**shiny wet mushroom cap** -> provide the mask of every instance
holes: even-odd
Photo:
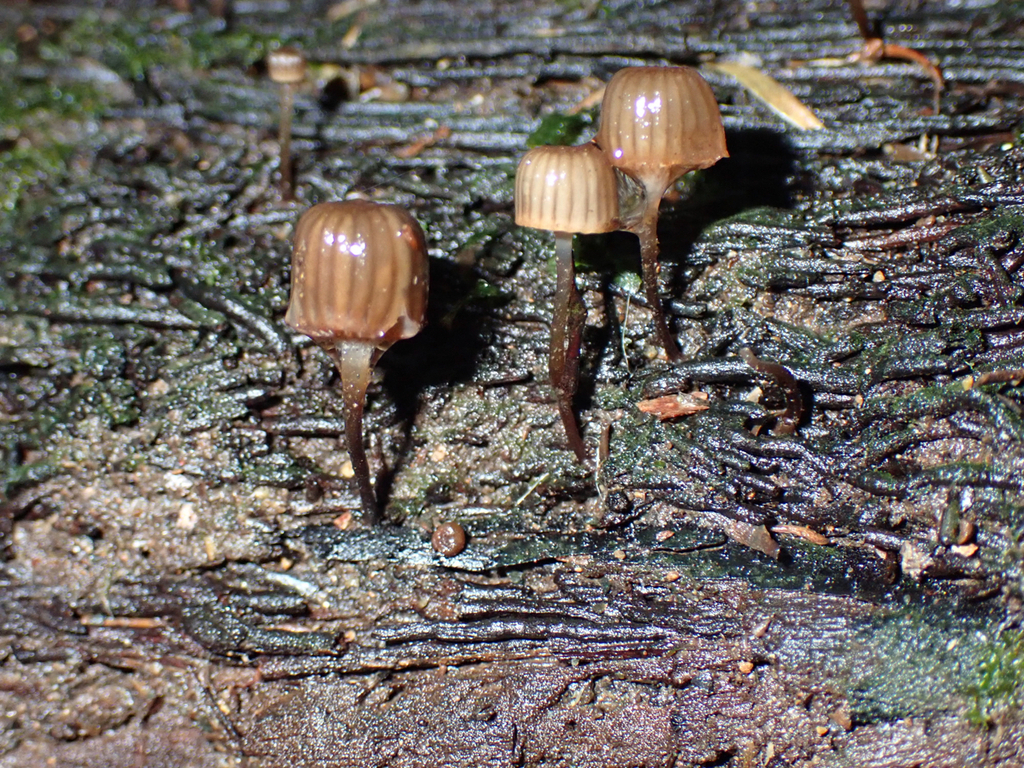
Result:
[[[291,298],[285,320],[292,328],[310,337],[332,356],[340,372],[345,403],[346,439],[365,514],[371,519],[377,518],[377,502],[363,445],[362,420],[366,391],[372,369],[381,353],[397,341],[415,335],[425,323],[428,276],[428,265],[423,231],[410,214],[395,206],[355,200],[317,204],[302,216],[295,230],[292,266]]]
[[[580,146],[543,146],[532,149],[522,158],[517,169],[515,185],[515,220],[518,225],[564,233],[597,233],[613,231],[619,228],[617,179],[614,169],[598,147],[588,144]]]
[[[307,65],[306,60],[302,53],[295,48],[284,46],[270,52],[266,58],[267,72],[271,80],[278,83],[299,83],[306,77]]]
[[[616,72],[606,88],[603,100],[599,129],[595,141],[607,154],[611,163],[642,180],[658,201],[671,183],[687,172],[709,167],[728,155],[720,110],[711,88],[697,70],[689,67],[628,67]],[[664,183],[662,190],[651,188]]]
[[[425,239],[421,228],[411,215],[399,207],[358,200],[317,204],[302,216],[295,230],[292,266],[292,294],[285,321],[323,346],[342,341],[359,341],[367,343],[382,351],[398,340],[414,336],[425,323],[428,274]]]

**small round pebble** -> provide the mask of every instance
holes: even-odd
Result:
[[[465,548],[467,537],[464,529],[459,523],[444,523],[436,528],[432,536],[431,541],[434,550],[446,557],[451,557],[459,554]]]

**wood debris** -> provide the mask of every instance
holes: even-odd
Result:
[[[969,374],[961,379],[961,384],[965,392],[974,388],[974,387],[992,383],[1012,383],[1017,387],[1021,381],[1024,381],[1024,369],[1011,369],[1007,370],[997,370],[984,372],[977,375]]]
[[[698,391],[691,393],[681,393],[674,395],[669,395],[640,401],[636,404],[640,411],[656,416],[661,421],[687,416],[708,409],[708,393]]]
[[[87,614],[80,617],[80,623],[85,626],[98,626],[106,628],[135,629],[143,630],[160,628],[166,625],[161,618],[137,617],[110,617]]]
[[[950,549],[956,554],[965,558],[969,558],[976,554],[979,548],[976,544],[968,544],[953,546]]]
[[[577,104],[565,111],[567,115],[573,115],[600,105],[603,99],[605,90],[603,85],[596,89],[589,94]]]
[[[935,115],[939,113],[941,91],[944,89],[944,78],[940,67],[919,51],[900,45],[886,43],[876,32],[869,20],[862,0],[848,0],[850,9],[864,42],[862,48],[850,56],[849,61],[873,64],[883,59],[897,59],[914,63],[921,67],[932,81],[934,86],[933,99]]]

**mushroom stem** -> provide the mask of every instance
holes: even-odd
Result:
[[[294,196],[291,151],[292,118],[294,106],[294,85],[289,82],[281,83],[280,121],[279,129],[281,188],[282,195],[285,200],[291,200]]]
[[[586,316],[586,308],[576,287],[573,254],[573,234],[564,232],[556,232],[556,267],[557,273],[556,292],[550,342],[549,367],[550,381],[557,394],[559,411],[570,446],[581,463],[588,461],[588,453],[584,444],[573,408],[573,400],[578,384],[579,358],[583,328]]]
[[[669,328],[659,295],[658,283],[659,265],[659,241],[657,231],[660,196],[648,196],[647,205],[640,221],[632,227],[632,231],[637,235],[640,243],[643,281],[646,299],[653,316],[653,323],[668,357],[672,362],[680,362],[682,358],[679,348]]]
[[[376,522],[378,518],[377,498],[370,479],[370,472],[363,441],[363,417],[365,397],[377,351],[373,345],[366,342],[344,340],[336,342],[331,352],[341,376],[345,413],[346,437],[350,459],[358,485],[363,509],[370,522]]]

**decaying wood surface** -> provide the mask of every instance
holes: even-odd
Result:
[[[861,61],[859,28],[844,2],[588,3],[391,2],[183,3],[23,4],[0,8],[5,80],[0,89],[0,453],[4,477],[0,524],[0,766],[767,766],[1024,766],[1024,636],[1020,626],[1024,524],[1024,147],[1024,21],[1016,3],[873,3],[867,10],[885,40],[921,52],[940,67],[946,83],[936,115],[928,71],[904,61]],[[529,141],[584,141],[594,133],[601,87],[620,66],[671,63],[701,66],[722,106],[731,158],[685,182],[662,208],[663,291],[686,362],[660,359],[637,276],[637,242],[628,234],[583,238],[576,247],[588,317],[579,407],[597,467],[578,466],[565,443],[544,368],[554,284],[548,237],[513,226],[512,173]],[[291,227],[308,204],[355,194],[407,206],[425,226],[432,252],[429,329],[389,351],[371,388],[366,421],[388,522],[374,529],[360,522],[333,364],[284,325]],[[296,203],[282,202],[275,184],[277,95],[261,65],[267,49],[283,41],[307,51],[313,75],[296,97]],[[822,130],[795,129],[711,63],[730,58],[770,75],[822,120]],[[430,532],[443,521],[459,521],[471,535],[464,552],[445,559],[430,548]]]

